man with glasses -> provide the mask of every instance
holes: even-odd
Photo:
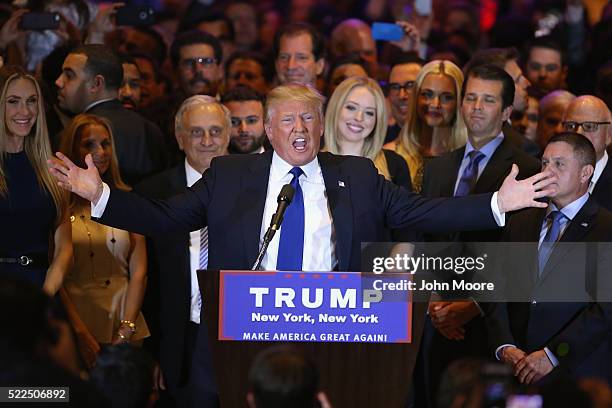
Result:
[[[266,138],[264,127],[264,97],[260,94],[248,87],[244,86],[238,86],[225,94],[221,102],[229,109],[231,116],[231,127],[229,151],[232,154],[241,154],[262,153],[264,150],[264,142]]]
[[[562,123],[565,131],[576,132],[581,134],[590,140],[596,151],[596,164],[589,188],[591,194],[600,205],[612,211],[612,165],[606,150],[612,139],[612,115],[606,104],[599,98],[589,95],[585,95],[576,98],[569,104]]]
[[[178,35],[172,45],[170,51],[170,57],[180,85],[180,102],[187,97],[198,94],[216,97],[223,72],[221,63],[223,58],[221,45],[218,39],[207,33],[198,30],[194,30]]]
[[[561,46],[549,38],[545,37],[541,37],[533,41],[528,48],[528,57],[526,65],[526,74],[534,89],[538,92],[541,97],[550,92],[557,89],[563,89],[566,87],[567,67],[564,54]]]
[[[397,138],[402,127],[405,122],[413,100],[413,90],[416,78],[424,63],[424,61],[416,56],[405,56],[397,60],[395,64],[391,68],[386,89],[387,93],[387,98],[391,108],[391,113],[394,123],[389,125],[385,143],[391,142]]]

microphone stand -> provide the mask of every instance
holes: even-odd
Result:
[[[289,184],[285,184],[282,188],[277,199],[278,205],[276,213],[272,217],[270,225],[264,236],[262,244],[255,262],[251,269],[252,270],[258,270],[269,245],[276,232],[280,227],[282,223],[285,210],[290,204],[293,198],[295,191],[293,187]]]

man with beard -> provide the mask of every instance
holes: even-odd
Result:
[[[163,135],[157,126],[137,113],[124,108],[118,98],[123,76],[122,64],[117,55],[109,48],[103,45],[90,44],[81,46],[70,52],[63,62],[61,75],[57,79],[55,83],[58,89],[58,101],[59,107],[73,114],[88,113],[106,118],[111,124],[114,136],[115,149],[122,177],[129,185],[133,185],[146,177],[165,170],[167,162],[167,154],[163,144]]]
[[[162,111],[163,119],[155,119],[165,124],[164,129],[167,135],[166,144],[170,157],[170,164],[180,163],[180,153],[174,136],[174,118],[180,106],[185,99],[194,95],[206,95],[214,97],[218,95],[219,88],[223,75],[223,53],[221,44],[217,38],[210,34],[196,29],[178,34],[170,48],[170,57],[179,86],[169,98],[166,108]]]
[[[123,73],[123,80],[120,88],[119,89],[119,99],[121,103],[126,109],[135,110],[140,107],[141,95],[141,88],[140,84],[141,80],[141,75],[138,67],[133,58],[127,55],[121,55],[120,58],[122,63]]]
[[[181,102],[187,97],[198,94],[216,97],[223,72],[222,63],[223,58],[221,45],[218,39],[207,33],[197,30],[193,30],[178,35],[170,48],[170,56],[180,87],[176,95]]]
[[[266,139],[265,135],[263,118],[264,116],[264,97],[260,94],[248,87],[239,85],[224,95],[222,102],[231,112],[231,136],[229,150],[231,154],[240,154],[261,153],[265,150],[263,144]]]

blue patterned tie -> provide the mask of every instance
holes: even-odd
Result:
[[[206,269],[208,265],[208,234],[207,227],[205,227],[200,230],[200,244],[199,265],[199,269]]]
[[[200,230],[200,247],[199,262],[198,269],[202,270],[207,269],[208,265],[208,231],[206,226]],[[198,310],[201,310],[202,304],[202,298],[199,290],[197,293],[197,306]]]
[[[478,175],[478,166],[480,162],[486,156],[478,150],[473,150],[468,153],[469,160],[468,164],[465,168],[457,186],[454,196],[465,196],[470,194],[472,190],[476,183]]]
[[[281,228],[276,269],[286,271],[302,271],[305,219],[303,193],[299,182],[299,178],[303,173],[302,169],[298,167],[294,167],[290,172],[294,176],[290,184],[294,188],[295,192],[292,202],[287,208]]]
[[[559,211],[553,211],[547,216],[547,220],[551,223],[540,246],[538,254],[539,268],[539,273],[542,274],[556,242],[559,238],[561,229],[561,222],[565,217],[565,215]]]

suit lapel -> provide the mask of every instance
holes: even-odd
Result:
[[[585,204],[569,224],[558,242],[581,242],[594,225],[593,219],[596,215],[598,210],[598,206],[593,198],[589,198]],[[543,278],[561,262],[568,254],[574,246],[566,245],[556,245],[551,254],[541,278]]]
[[[542,225],[546,214],[546,209],[533,209],[529,210],[532,215],[529,221],[525,223],[525,232],[527,239],[524,240],[527,242],[534,242],[534,245],[528,247],[531,251],[526,258],[532,261],[528,263],[530,270],[529,276],[531,277],[532,287],[538,282],[539,278],[538,251],[538,243]]]
[[[504,139],[494,152],[492,157],[488,162],[481,176],[479,177],[474,189],[474,193],[483,193],[497,190],[503,179],[509,171],[512,164],[514,153],[509,142],[504,137]]]
[[[240,196],[241,206],[244,210],[241,215],[241,224],[243,232],[244,244],[246,259],[250,265],[255,262],[259,250],[261,226],[267,194],[268,185],[272,156],[272,151],[258,154],[256,159],[249,164],[249,171],[243,173],[243,178],[241,181],[241,192]]]
[[[439,184],[440,191],[439,197],[450,197],[454,196],[455,186],[457,179],[457,175],[463,158],[465,153],[465,146],[455,150],[448,159],[444,161],[443,173],[440,175]]]
[[[332,214],[332,222],[334,227],[336,246],[336,254],[338,261],[338,270],[348,270],[351,253],[351,248],[353,229],[353,211],[350,198],[350,191],[351,181],[347,173],[342,173],[341,160],[328,153],[320,153],[318,157],[324,179],[328,205]]]
[[[599,196],[606,197],[606,192],[611,188],[612,184],[612,157],[609,156],[608,161],[602,172],[602,173],[593,190],[593,195],[596,199]]]

